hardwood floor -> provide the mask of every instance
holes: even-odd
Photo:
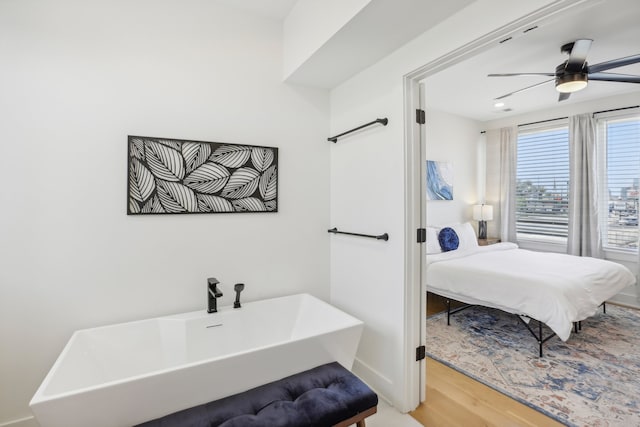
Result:
[[[481,426],[510,427],[528,427],[537,426],[560,427],[564,425],[532,409],[432,359],[427,359],[427,377],[426,400],[410,415],[427,427],[454,427],[458,426],[471,427]],[[431,315],[446,309],[445,300],[430,293],[427,299],[427,314]]]

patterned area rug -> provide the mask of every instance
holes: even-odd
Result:
[[[607,305],[605,314],[600,307],[598,314],[583,322],[579,333],[573,333],[566,343],[554,336],[543,345],[544,357],[539,359],[537,342],[521,322],[513,315],[485,307],[472,307],[451,316],[451,326],[446,325],[446,311],[427,318],[427,355],[569,426],[609,427],[616,426],[640,426],[640,311]],[[537,332],[537,322],[532,321],[531,324]],[[551,332],[545,325],[544,336]]]

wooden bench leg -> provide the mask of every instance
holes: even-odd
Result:
[[[332,427],[346,427],[351,426],[355,423],[357,427],[365,427],[365,418],[374,414],[377,412],[377,406],[373,407],[360,413],[355,416],[341,422]]]

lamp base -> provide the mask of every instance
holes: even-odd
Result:
[[[478,238],[481,239],[486,239],[487,237],[487,225],[486,221],[480,220],[482,221],[478,221]]]

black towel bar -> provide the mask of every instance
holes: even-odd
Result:
[[[371,235],[356,233],[338,231],[338,229],[334,227],[334,228],[328,230],[329,233],[337,234],[341,234],[357,236],[371,238],[375,238],[373,239],[388,241],[390,236],[386,233],[385,233],[381,235]]]
[[[356,131],[374,124],[379,123],[385,126],[389,123],[387,118],[378,118],[378,119],[355,128],[347,131],[335,136],[327,138],[327,140],[336,143],[338,139],[339,138],[343,136]]]

